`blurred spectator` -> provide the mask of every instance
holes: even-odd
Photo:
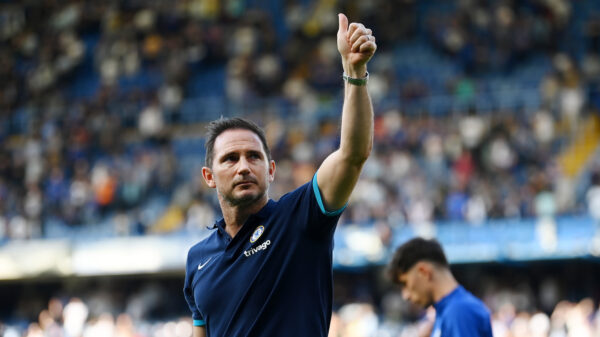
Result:
[[[164,129],[165,125],[162,111],[156,101],[155,101],[141,111],[139,116],[138,127],[140,133],[142,137],[154,140],[159,140],[162,136]]]

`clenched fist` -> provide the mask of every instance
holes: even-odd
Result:
[[[350,77],[361,78],[365,76],[366,72],[366,64],[374,54],[377,48],[375,38],[372,34],[372,30],[367,28],[362,23],[354,23],[348,24],[348,18],[342,13],[338,14],[339,20],[339,27],[337,35],[337,44],[342,60],[344,70]]]

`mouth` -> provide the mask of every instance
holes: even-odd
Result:
[[[242,182],[235,183],[234,186],[235,187],[239,186],[246,187],[250,186],[251,185],[256,183],[253,181],[240,181]]]

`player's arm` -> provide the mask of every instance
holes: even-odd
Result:
[[[204,326],[193,326],[193,333],[192,337],[206,337],[206,330]]]
[[[373,140],[373,107],[366,86],[362,86],[345,83],[344,100],[342,112],[340,148],[328,156],[321,165],[317,174],[317,181],[326,209],[331,211],[338,210],[346,204],[357,181],[364,163],[367,159],[371,151]],[[337,45],[341,56],[344,72],[351,78],[364,78],[367,72],[367,63],[373,55],[377,47],[371,31],[359,23],[348,24],[348,20],[344,14],[339,14],[339,28],[337,36]]]

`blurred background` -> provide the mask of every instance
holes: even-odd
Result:
[[[190,337],[192,319],[182,295],[185,256],[189,247],[211,233],[206,227],[220,216],[216,195],[202,182],[204,124],[221,116],[246,116],[264,126],[277,166],[277,177],[269,192],[274,199],[309,180],[322,160],[337,147],[342,96],[342,70],[335,40],[338,11],[374,30],[379,50],[369,65],[369,88],[375,109],[375,147],[336,231],[334,258],[334,310],[330,337],[415,337],[431,315],[403,302],[397,288],[384,279],[382,269],[396,246],[417,234],[442,241],[457,279],[485,302],[492,312],[494,334],[498,337],[599,337],[600,329],[600,2],[596,0],[339,0],[154,0],[106,1],[71,0],[1,1],[0,9],[0,337]]]

